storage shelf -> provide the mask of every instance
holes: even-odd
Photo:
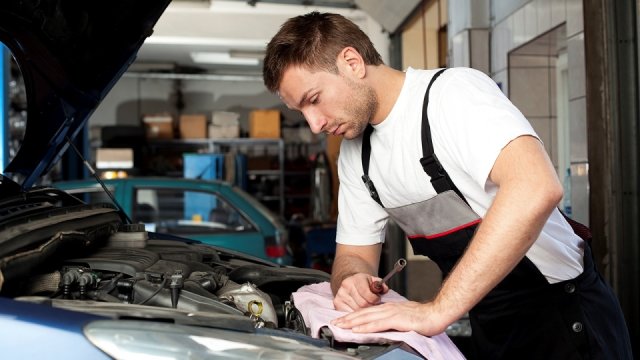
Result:
[[[285,148],[283,139],[279,138],[229,138],[211,139],[207,138],[205,139],[147,139],[147,145],[151,148],[183,149],[203,149],[210,153],[222,153],[228,151],[228,147],[257,146],[262,146],[277,147],[278,169],[256,170],[247,170],[248,175],[278,177],[279,189],[278,195],[260,197],[256,196],[259,200],[272,202],[273,201],[279,201],[279,213],[284,219],[285,215],[285,197],[284,193],[285,181],[284,165],[285,159]],[[96,140],[91,142],[92,148],[97,148],[102,146],[102,141]]]
[[[270,196],[256,196],[257,199],[264,201],[276,201],[281,199],[281,197],[279,196],[272,195]]]
[[[247,174],[250,175],[255,175],[280,176],[282,175],[282,171],[278,170],[247,170]]]

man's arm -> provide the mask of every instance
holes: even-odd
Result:
[[[447,326],[467,312],[504,278],[518,263],[538,237],[547,219],[562,197],[562,189],[554,169],[541,143],[535,137],[521,136],[510,142],[500,153],[489,176],[490,180],[499,186],[494,202],[489,209],[464,255],[452,271],[433,301],[425,304],[412,303],[396,304],[390,303],[359,311],[336,320],[335,325],[346,328],[353,328],[353,332],[375,332],[390,329],[405,331],[414,330],[426,335],[435,335],[445,330]]]
[[[453,322],[470,309],[492,289],[516,266],[536,240],[548,218],[563,196],[562,188],[555,171],[540,141],[532,136],[523,136],[514,140],[505,147],[497,158],[489,177],[499,188],[495,199],[478,229],[465,254],[446,280],[434,301],[434,305],[441,314],[446,314],[446,322]]]
[[[375,304],[379,301],[379,295],[371,292],[369,286],[372,279],[376,279],[381,251],[382,244],[358,246],[337,244],[336,253],[333,265],[331,279],[331,288],[335,296],[334,300],[334,304],[337,310],[348,311],[352,311]]]

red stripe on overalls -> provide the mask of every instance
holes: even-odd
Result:
[[[410,239],[423,238],[428,240],[432,240],[437,238],[446,236],[456,232],[463,229],[477,224],[481,222],[482,219],[478,219],[469,223],[461,225],[441,233],[430,235],[412,235],[407,237]]]

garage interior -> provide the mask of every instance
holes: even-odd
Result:
[[[604,241],[594,246],[602,268],[621,300],[633,339],[639,339],[639,298],[638,149],[637,132],[637,42],[624,42],[624,33],[637,33],[636,24],[624,7],[593,0],[553,2],[564,4],[565,17],[549,16],[549,24],[542,26],[542,3],[551,4],[553,0],[515,0],[496,5],[494,1],[432,0],[173,0],[158,22],[136,58],[92,116],[74,144],[103,178],[143,176],[224,180],[246,191],[286,224],[293,265],[330,271],[335,237],[338,189],[337,164],[341,138],[311,133],[302,114],[290,110],[263,86],[261,70],[265,44],[287,18],[313,11],[341,13],[356,23],[371,37],[385,62],[396,69],[472,66],[488,73],[530,120],[541,135],[566,190],[561,208],[592,228]],[[430,300],[443,281],[435,263],[413,255],[401,230],[392,224],[388,229],[380,275],[388,272],[399,257],[410,261],[403,274],[390,279],[390,286],[413,301]],[[20,73],[5,50],[5,103],[2,169],[19,148],[26,122],[26,100]],[[90,171],[73,151],[68,151],[55,168],[42,180],[42,184],[90,178]],[[538,12],[537,32],[512,35],[524,39],[496,54],[506,23],[513,27],[535,6]],[[569,15],[577,11],[582,19],[578,30]],[[532,87],[543,94],[540,99],[531,97],[532,78],[537,79]],[[601,50],[614,39],[618,40],[610,51]]]

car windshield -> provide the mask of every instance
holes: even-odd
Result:
[[[235,231],[236,232],[253,230],[255,226],[236,209],[221,197],[214,193],[209,192],[178,189],[172,189],[136,188],[135,193],[134,208],[132,212],[132,221],[144,223],[148,230],[165,232],[182,235],[187,234],[225,232]]]
[[[233,187],[237,194],[241,196],[248,202],[256,209],[262,213],[272,223],[282,227],[281,224],[281,219],[277,216],[268,208],[260,202],[254,197],[242,189],[235,186]]]

